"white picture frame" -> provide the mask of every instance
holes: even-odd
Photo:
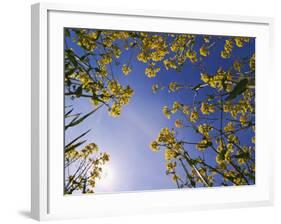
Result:
[[[199,13],[139,10],[111,9],[98,9],[92,6],[71,5],[44,3],[39,3],[32,6],[32,147],[31,151],[32,157],[31,175],[32,179],[31,188],[31,214],[34,219],[42,220],[107,216],[146,213],[184,211],[194,209],[203,209],[268,205],[273,204],[273,149],[268,130],[270,130],[270,108],[266,106],[270,88],[270,76],[272,69],[271,59],[273,46],[273,19],[268,18],[241,16],[207,14]],[[63,59],[62,36],[63,27],[78,27],[135,30],[184,32],[199,33],[237,35],[248,35],[257,37],[256,50],[256,65],[257,69],[256,78],[257,139],[257,156],[256,160],[257,174],[256,185],[248,186],[220,188],[205,188],[189,190],[172,190],[107,194],[83,196],[64,196],[60,181],[63,171],[62,151],[56,150],[61,144],[63,133],[61,112],[63,100],[62,87],[61,83],[63,79]]]

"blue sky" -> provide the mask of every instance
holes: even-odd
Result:
[[[173,116],[169,121],[162,113],[162,107],[166,105],[171,107],[174,101],[178,101],[184,103],[191,103],[194,95],[188,91],[181,91],[178,93],[168,93],[167,90],[160,91],[156,94],[152,93],[151,86],[156,83],[160,83],[167,86],[170,82],[174,81],[182,83],[195,84],[200,80],[200,70],[187,61],[181,72],[171,70],[167,71],[163,66],[155,78],[148,78],[144,73],[146,65],[133,59],[131,62],[132,71],[128,76],[124,76],[121,69],[122,65],[112,67],[116,79],[123,85],[130,85],[134,90],[134,94],[129,104],[123,106],[121,116],[117,118],[113,118],[108,115],[107,108],[103,107],[90,117],[78,127],[70,130],[65,133],[65,141],[66,143],[86,130],[91,129],[91,132],[84,138],[89,141],[86,143],[95,142],[101,150],[110,153],[110,159],[108,172],[112,172],[113,179],[111,183],[107,185],[99,185],[98,181],[94,192],[110,192],[173,189],[177,187],[171,180],[171,176],[166,175],[165,166],[164,151],[156,153],[152,152],[149,147],[150,142],[156,138],[160,130],[164,127],[173,127],[177,116]],[[220,52],[223,47],[223,40],[215,45],[211,50],[212,56],[205,59],[204,64],[208,73],[212,74],[220,67],[227,68],[233,63],[233,59],[227,60],[220,58]],[[65,104],[74,106],[76,112],[87,112],[93,109],[93,107],[89,100],[80,98],[73,100],[65,96]],[[235,48],[233,52],[237,57],[251,56],[255,50],[254,37],[244,48],[240,49]],[[195,141],[199,139],[191,130],[180,130],[178,136],[190,141]],[[67,37],[67,44],[79,54],[82,50]],[[250,133],[244,133],[240,141],[249,142]],[[129,53],[124,53],[119,60],[125,63],[129,57]],[[209,162],[213,162],[213,156],[211,152],[205,153],[205,157],[209,158]],[[208,93],[208,89],[202,91],[198,98],[203,97]],[[199,40],[197,47],[202,46]],[[195,154],[199,153],[193,150]]]

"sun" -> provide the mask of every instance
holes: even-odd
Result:
[[[102,168],[101,178],[99,180],[97,184],[99,187],[104,188],[108,188],[112,186],[114,181],[114,179],[113,170],[111,166],[107,164],[105,164]]]

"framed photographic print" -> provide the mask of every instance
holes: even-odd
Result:
[[[188,210],[193,209],[266,205],[272,203],[272,149],[270,141],[270,108],[266,106],[271,73],[272,19],[181,12],[108,10],[79,6],[41,3],[32,5],[32,217],[39,220],[64,218],[91,217]]]

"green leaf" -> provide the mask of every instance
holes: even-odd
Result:
[[[85,143],[87,141],[85,140],[83,141],[76,143],[78,144],[71,145],[67,148],[65,148],[64,152],[66,153],[72,150],[73,149],[74,149],[79,146]]]
[[[65,28],[65,35],[66,37],[70,37],[70,32],[68,28]]]
[[[84,136],[89,133],[91,129],[88,130],[77,137],[70,142],[65,146],[65,149],[67,149],[77,141]]]
[[[237,155],[235,155],[233,156],[237,159],[249,159],[250,156],[249,153],[245,152],[242,153]]]
[[[228,98],[227,96],[225,100],[227,101],[235,99],[238,95],[242,94],[247,88],[248,83],[248,79],[242,79],[234,88],[232,91],[232,92],[229,93]]]
[[[72,68],[65,71],[65,76],[66,78],[70,75],[74,73],[76,69],[74,68]]]
[[[69,124],[65,126],[65,130],[69,128],[70,127],[72,127],[77,125],[81,123],[82,122],[91,115],[95,112],[100,108],[100,106],[96,108],[90,112],[86,114],[80,118],[78,120],[79,115],[74,118]]]
[[[80,98],[79,97],[82,95],[82,91],[83,89],[81,84],[76,90],[75,93],[76,97]]]
[[[68,49],[64,52],[66,52],[66,56],[75,67],[79,66],[78,65],[78,62],[76,60],[74,54],[73,56],[73,51],[70,49]]]
[[[67,116],[71,114],[71,113],[74,109],[72,107],[72,109],[65,113],[64,117],[66,118],[69,117]]]

